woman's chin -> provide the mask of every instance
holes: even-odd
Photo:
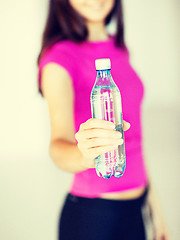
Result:
[[[97,14],[92,15],[94,16],[91,15],[91,17],[86,16],[86,18],[87,22],[92,23],[97,23],[104,22],[106,18],[106,16],[101,16]]]

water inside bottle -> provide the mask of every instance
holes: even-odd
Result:
[[[94,118],[100,119],[108,121],[115,123],[115,130],[121,132],[123,140],[124,140],[123,124],[122,119],[122,115],[121,98],[119,90],[116,85],[95,85],[92,90],[91,94],[91,98],[92,116]],[[113,150],[99,156],[95,158],[96,171],[98,176],[107,179],[114,175],[116,177],[121,177],[124,173],[126,162],[124,141],[122,145],[118,145],[117,149],[113,149]]]

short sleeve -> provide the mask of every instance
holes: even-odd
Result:
[[[71,78],[73,86],[74,84],[74,75],[75,77],[74,70],[74,61],[73,56],[72,56],[70,47],[60,43],[57,43],[49,49],[45,51],[40,60],[38,67],[38,86],[40,91],[42,92],[41,85],[42,85],[42,81],[41,76],[43,67],[49,63],[55,63],[63,67],[68,73]]]

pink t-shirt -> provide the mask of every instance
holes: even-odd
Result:
[[[111,73],[114,81],[120,90],[122,101],[122,105],[123,119],[131,124],[131,128],[127,131],[124,132],[126,157],[126,167],[124,175],[119,178],[113,176],[109,179],[106,179],[98,177],[94,168],[90,169],[74,174],[71,186],[70,187],[69,192],[77,196],[90,197],[90,198],[99,197],[101,193],[114,192],[118,191],[118,192],[136,188],[147,185],[148,181],[148,178],[144,161],[143,149],[142,140],[143,142],[142,134],[141,111],[144,89],[143,84],[139,77],[130,64],[128,50],[124,51],[114,45],[113,37],[105,41],[93,42],[85,42],[82,44],[78,44],[68,40],[59,42],[53,45],[53,47],[44,54],[40,61],[38,74],[39,80],[39,86],[41,86],[41,72],[43,67],[48,63],[53,62],[65,68],[70,75],[74,91],[74,120],[75,132],[79,131],[80,124],[88,120],[91,116],[90,96],[96,77],[95,64],[95,59],[100,58],[110,58],[112,68]]]

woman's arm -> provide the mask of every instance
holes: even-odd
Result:
[[[45,66],[42,72],[42,92],[47,101],[49,110],[51,129],[50,155],[57,166],[63,170],[74,173],[82,171],[91,168],[95,168],[95,158],[100,155],[117,148],[117,146],[122,144],[123,142],[121,133],[114,130],[115,126],[114,124],[104,120],[96,119],[92,118],[81,124],[79,130],[75,135],[74,128],[74,118],[73,114],[74,110],[74,98],[72,84],[70,77],[64,68],[52,63]],[[123,120],[123,130],[126,131],[130,128],[130,124]],[[76,144],[75,137],[76,137],[78,144]]]
[[[153,221],[154,229],[154,240],[170,240],[169,235],[164,218],[161,206],[154,183],[153,182],[150,177],[149,186],[149,190],[147,200],[151,208]]]
[[[54,63],[49,63],[43,68],[42,73],[42,88],[43,94],[47,102],[49,112],[51,128],[51,137],[49,149],[51,157],[56,165],[63,170],[73,173],[83,171],[89,168],[83,165],[83,157],[76,143],[75,139],[73,109],[73,98],[74,100],[73,89],[71,79],[68,73],[65,69],[58,65]]]

